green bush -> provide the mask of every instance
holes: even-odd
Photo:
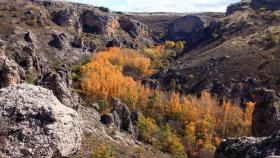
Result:
[[[167,152],[173,155],[174,158],[187,158],[187,156],[184,150],[184,146],[181,143],[179,138],[173,133],[171,127],[167,125],[163,127],[162,126],[160,137],[161,146],[162,150],[163,151]]]
[[[92,152],[92,156],[91,154],[90,158],[113,158],[112,152],[110,146],[107,144],[100,144],[100,145],[94,148]]]
[[[169,49],[174,48],[176,44],[174,43],[176,42],[170,41],[165,41],[165,45],[164,43],[165,48]]]
[[[175,45],[175,48],[178,49],[183,49],[184,47],[184,42],[182,41],[177,41]]]
[[[25,72],[25,76],[26,82],[30,84],[34,84],[35,82],[35,80],[33,72],[28,70],[28,71]]]
[[[152,118],[147,117],[147,118],[141,114],[139,118],[138,126],[139,132],[139,139],[147,143],[149,143],[153,145],[155,145],[159,142],[156,141],[158,140],[159,128],[156,123]]]

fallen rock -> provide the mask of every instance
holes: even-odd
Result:
[[[280,101],[279,97],[276,96],[276,92],[272,90],[268,90],[263,88],[261,89],[257,89],[252,95],[256,102],[253,114],[252,121],[252,135],[256,137],[268,136],[280,130]]]
[[[81,146],[82,134],[82,124],[78,113],[72,109],[65,106],[59,102],[52,92],[43,88],[37,86],[26,84],[19,84],[14,86],[10,86],[6,88],[0,89],[0,118],[5,121],[6,127],[5,126],[8,135],[5,139],[5,143],[3,148],[0,148],[0,155],[4,157],[22,158],[23,157],[43,157],[47,158],[56,157],[66,157],[77,152]]]
[[[215,154],[215,158],[263,158],[271,156],[275,156],[280,155],[280,132],[276,132],[278,133],[271,135],[273,136],[265,137],[261,137],[257,138],[251,137],[244,137],[235,139],[231,138],[229,139],[223,140],[217,149]]]

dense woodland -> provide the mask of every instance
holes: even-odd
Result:
[[[228,101],[223,101],[222,106],[215,96],[211,96],[209,92],[205,91],[199,97],[190,95],[186,96],[174,91],[162,91],[157,89],[153,89],[143,85],[134,76],[142,77],[154,73],[161,64],[167,64],[167,60],[176,53],[168,48],[176,46],[168,42],[163,46],[146,49],[140,51],[129,49],[111,48],[107,51],[102,51],[96,54],[89,63],[81,66],[80,72],[82,76],[81,83],[81,90],[86,93],[87,100],[98,102],[101,109],[101,113],[106,113],[110,111],[110,100],[113,96],[119,98],[129,106],[130,110],[135,111],[139,110],[141,113],[138,124],[139,132],[139,139],[144,142],[150,144],[154,147],[170,154],[177,158],[187,157],[187,155],[203,157],[207,157],[214,154],[215,149],[223,138],[229,137],[250,136],[251,130],[251,120],[254,104],[250,102],[245,108],[241,108],[238,104],[234,104]]]

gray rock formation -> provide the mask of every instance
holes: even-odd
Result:
[[[14,61],[7,58],[4,52],[0,50],[0,88],[6,87],[10,85],[14,85],[15,84],[20,83],[21,79],[21,75],[24,75],[24,70]]]
[[[275,91],[263,89],[258,89],[252,94],[256,102],[255,108],[253,113],[252,128],[252,135],[256,137],[268,136],[280,130],[280,101],[278,97],[276,95]]]
[[[49,45],[56,48],[60,50],[68,48],[67,47],[69,42],[65,33],[60,33],[62,34],[53,34],[53,38],[49,43]]]
[[[280,155],[280,132],[277,133],[272,135],[273,136],[265,137],[261,137],[257,138],[251,137],[245,137],[234,139],[229,139],[223,140],[217,149],[215,154],[215,158],[264,158],[270,156]]]
[[[129,109],[126,104],[122,103],[119,99],[115,98],[113,98],[111,103],[113,107],[112,111],[110,112],[112,113],[114,117],[114,121],[117,127],[122,130],[132,133],[133,133],[132,122],[130,116],[131,118],[131,113]]]
[[[82,101],[78,94],[74,92],[72,92],[72,78],[71,78],[69,70],[65,69],[67,68],[60,67],[57,71],[58,72],[50,72],[45,75],[44,75],[42,79],[38,81],[38,85],[40,85],[48,89],[52,90],[55,96],[65,105],[72,108],[77,109],[80,105],[82,102]]]
[[[131,113],[129,109],[126,104],[122,103],[120,99],[116,98],[112,98],[111,104],[112,108],[111,112],[109,114],[105,114],[101,116],[101,122],[107,125],[115,125],[119,130],[129,132],[127,133],[133,134],[133,127],[131,117]]]
[[[110,16],[106,14],[101,14],[103,13],[91,10],[85,10],[81,16],[81,20],[83,31],[83,32],[97,34],[107,34],[112,33],[109,29],[111,25],[113,25],[115,19],[114,18],[112,15]]]
[[[219,37],[219,35],[215,32],[215,31],[219,30],[221,25],[219,21],[216,18],[212,17],[205,18],[198,16],[192,15],[188,15],[177,19],[168,25],[168,31],[164,39],[165,40],[178,41],[184,41],[188,43],[186,48],[185,46],[185,51],[187,51],[196,47],[206,41],[214,39]],[[217,37],[213,37],[211,36],[214,31],[217,35]]]
[[[66,157],[77,152],[80,148],[82,137],[82,125],[81,120],[77,112],[72,109],[65,106],[59,102],[52,92],[43,88],[26,84],[20,84],[18,85],[0,89],[0,117],[6,123],[5,131],[7,131],[7,137],[5,137],[5,143],[0,150],[0,155],[4,157],[21,158],[42,157],[46,158],[57,157]]]
[[[222,141],[222,142],[219,146],[216,151],[215,158],[254,158],[272,156],[276,155],[280,156],[280,100],[276,95],[275,91],[263,89],[264,88],[254,90],[251,94],[256,103],[255,108],[253,113],[252,128],[252,135],[256,137],[244,137],[235,139],[231,138]]]
[[[170,24],[168,28],[168,35],[166,36],[169,36],[168,39],[175,41],[185,40],[187,37],[188,36],[193,33],[203,29],[205,28],[205,23],[200,17],[196,16],[188,15],[190,16],[185,16],[181,18],[177,19]]]
[[[241,2],[232,4],[228,6],[226,12],[226,16],[233,14],[235,12],[240,11],[244,11],[250,8],[250,2],[248,1],[243,1]]]
[[[72,43],[72,46],[76,48],[83,48],[84,46],[84,42],[82,38],[77,36],[75,36]]]

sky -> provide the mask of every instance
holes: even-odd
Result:
[[[96,6],[100,6],[107,7],[114,11],[133,12],[177,12],[181,13],[190,12],[224,12],[226,11],[226,7],[230,4],[240,1],[241,0],[66,0],[69,1],[80,3],[91,4]]]

